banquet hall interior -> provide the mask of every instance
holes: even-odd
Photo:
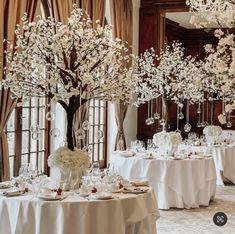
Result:
[[[0,234],[189,234],[235,234],[235,4],[233,0],[4,0],[0,0],[0,187]]]

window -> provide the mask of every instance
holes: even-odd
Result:
[[[18,175],[19,168],[24,165],[28,163],[32,163],[33,167],[43,171],[47,173],[48,171],[45,162],[49,153],[49,139],[48,135],[49,129],[49,122],[45,118],[45,114],[48,110],[45,98],[32,98],[26,103],[21,107],[16,107],[11,116],[7,124],[6,128],[6,132],[8,140],[9,146],[10,168],[10,177]]]
[[[92,147],[91,156],[91,162],[98,161],[100,162],[100,167],[105,167],[106,165],[106,156],[107,152],[106,148],[107,148],[106,142],[107,134],[107,102],[102,100],[100,100],[94,99],[90,101],[89,108],[89,115],[88,117],[91,124],[91,126],[88,139],[89,139],[88,144]]]

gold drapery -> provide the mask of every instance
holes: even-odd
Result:
[[[79,7],[87,11],[93,21],[93,25],[95,25],[95,20],[99,20],[101,25],[104,26],[105,18],[105,0],[56,0],[51,0],[51,4],[53,15],[55,19],[61,22],[66,23],[68,18],[70,15],[72,9],[72,5],[75,4]]]
[[[113,37],[115,38],[119,38],[124,42],[128,42],[129,46],[132,45],[133,31],[133,9],[132,0],[110,0],[111,13],[111,17],[113,28]],[[116,105],[115,103],[115,117],[117,125],[118,130],[117,133],[114,148],[114,150],[117,150],[118,143],[121,139],[123,140],[124,148],[126,148],[126,143],[124,131],[123,124],[128,108],[128,106],[121,103],[117,103]],[[132,52],[130,48],[129,50],[130,54]],[[131,64],[126,64],[124,65],[128,66]]]
[[[20,24],[22,16],[26,12],[30,21],[34,20],[36,16],[40,13],[40,0],[2,0],[0,8],[0,42],[0,62],[2,69],[0,69],[0,80],[5,79],[5,76],[3,68],[6,66],[4,55],[4,50],[8,50],[10,48],[10,44],[15,45],[16,39],[15,34],[15,30],[16,24]],[[0,111],[1,109],[0,118],[0,181],[9,180],[10,178],[9,155],[7,138],[5,132],[4,134],[4,129],[9,118],[16,104],[16,100],[11,99],[11,91],[2,89],[4,90],[0,90]],[[3,39],[7,39],[11,44],[2,43]]]

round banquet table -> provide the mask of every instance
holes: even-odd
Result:
[[[214,198],[216,190],[216,175],[214,162],[212,158],[198,159],[170,160],[160,158],[146,159],[142,156],[124,157],[117,153],[116,153],[111,157],[110,164],[110,168],[115,170],[125,178],[131,180],[141,178],[147,178],[157,197],[158,206],[160,209],[179,208],[193,208],[201,206],[208,206],[211,199]]]
[[[8,197],[0,196],[0,233],[3,234],[112,234],[156,234],[156,220],[159,216],[159,212],[157,207],[156,200],[153,190],[150,188],[148,192],[139,195],[131,194],[117,194],[114,199],[106,200],[88,200],[77,195],[68,197],[61,201],[44,201],[37,198],[31,199],[33,195],[23,195],[15,197]]]
[[[193,152],[202,152],[212,154],[215,163],[217,178],[217,185],[224,185],[224,182],[231,182],[235,185],[235,146],[233,145],[227,145],[207,146],[199,146],[185,145],[181,144],[179,148],[180,149],[181,149]]]

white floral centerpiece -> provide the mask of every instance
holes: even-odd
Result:
[[[90,159],[88,155],[83,151],[79,149],[75,148],[74,151],[69,150],[67,147],[61,147],[59,148],[49,156],[48,161],[48,166],[51,167],[56,167],[60,170],[62,171],[71,170],[77,170],[84,171],[88,168],[90,163]]]
[[[162,153],[167,156],[173,156],[176,150],[178,145],[182,142],[182,138],[180,133],[176,132],[170,132],[162,131],[155,134],[154,133],[153,140],[154,144],[157,145],[161,153]]]
[[[222,128],[220,126],[210,125],[211,126],[206,126],[203,130],[203,134],[205,135],[207,143],[210,144],[214,144],[218,143],[220,135],[222,134]]]

